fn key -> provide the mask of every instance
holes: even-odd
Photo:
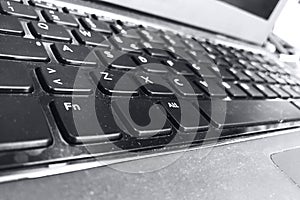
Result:
[[[38,100],[32,97],[10,96],[0,96],[0,103],[1,104],[0,111],[0,125],[1,129],[0,146],[0,151],[12,150],[32,148],[45,147],[51,143],[52,139],[50,131],[47,123]]]

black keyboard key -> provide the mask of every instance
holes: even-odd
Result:
[[[234,98],[246,98],[247,96],[247,94],[235,84],[231,82],[223,82],[222,84],[226,89],[230,95],[231,96]]]
[[[18,17],[22,17],[30,19],[38,19],[38,16],[33,7],[19,3],[11,1],[1,1],[2,12],[7,13],[5,14],[13,15]]]
[[[1,96],[0,99],[1,108],[0,109],[0,124],[1,128],[0,147],[0,151],[12,150],[33,148],[42,147],[46,147],[51,144],[52,140],[51,132],[50,131],[46,120],[38,100],[33,97],[26,96]]]
[[[196,62],[201,63],[209,63],[213,64],[213,61],[212,60],[206,53],[193,51],[188,51],[189,54]]]
[[[142,52],[136,40],[131,39],[123,37],[115,36],[110,37],[110,39],[112,42],[119,50],[134,53],[142,53]]]
[[[244,70],[239,70],[231,68],[230,71],[231,73],[235,75],[237,79],[241,81],[245,81],[247,82],[251,81],[251,78],[242,71]]]
[[[89,31],[81,29],[77,30],[74,30],[73,33],[76,39],[82,44],[90,45],[95,46],[97,46],[105,48],[109,48],[110,46],[109,42],[106,39],[101,33]]]
[[[263,79],[254,72],[247,70],[244,71],[245,73],[246,74],[255,82],[258,83],[262,83],[265,81]]]
[[[206,50],[196,41],[192,39],[187,39],[187,38],[183,40],[186,45],[191,48],[191,50],[195,51],[206,52]]]
[[[128,27],[125,25],[122,26],[118,24],[115,24],[110,26],[112,27],[114,31],[115,29],[116,34],[120,35],[120,36],[132,39],[136,39],[137,40],[141,39],[139,32],[138,33],[137,27]]]
[[[88,48],[83,46],[74,45],[58,43],[51,46],[54,53],[56,57],[60,62],[64,64],[81,65],[92,65],[92,66],[96,65],[97,61],[95,54]]]
[[[170,96],[174,94],[170,87],[164,79],[159,75],[147,73],[140,72],[135,75],[135,76],[138,82],[139,82],[139,86],[144,90],[144,92],[151,96]]]
[[[256,87],[256,88],[268,98],[277,98],[278,96],[278,95],[266,86],[261,84],[258,84],[254,86]]]
[[[83,18],[81,21],[84,27],[90,30],[92,30],[108,34],[111,34],[112,32],[112,31],[108,23],[104,22],[105,21],[98,20],[87,18]]]
[[[213,71],[212,67],[213,65],[206,63],[200,63],[198,64],[194,64],[190,65],[192,70],[198,75],[203,78],[215,78],[216,76],[216,75]]]
[[[110,103],[109,101],[92,98],[86,98],[75,97],[71,98],[55,98],[51,105],[52,110],[56,121],[61,132],[66,141],[72,144],[79,144],[103,142],[111,141],[116,140],[121,138],[120,130],[117,125],[113,116]]]
[[[57,10],[57,7],[53,4],[52,3],[40,0],[30,0],[29,3],[34,6],[42,8],[44,8],[52,10]]]
[[[162,106],[157,103],[147,99],[131,99],[125,100],[121,99],[117,99],[117,100],[113,102],[113,107],[122,120],[132,136],[136,138],[141,138],[145,139],[160,136],[167,135],[172,133],[172,128],[171,124],[167,118],[166,114],[161,107]]]
[[[270,75],[262,72],[257,72],[257,73],[261,78],[265,80],[265,82],[269,83],[270,84],[275,84],[276,82],[274,79],[269,76]]]
[[[171,53],[172,51],[172,57],[177,60],[181,61],[190,62],[188,63],[193,63],[195,62],[190,55],[186,52],[184,48],[168,47],[168,49]]]
[[[145,29],[141,30],[140,29],[141,36],[146,40],[149,42],[154,43],[165,44],[164,40],[161,38],[160,34],[156,32],[152,32]]]
[[[46,9],[42,11],[42,13],[46,20],[50,22],[62,25],[72,26],[74,27],[78,27],[78,24],[74,17],[72,15],[63,13],[61,12],[50,10],[46,10]]]
[[[177,74],[178,75],[195,75],[195,74],[191,69],[189,66],[189,63],[185,62],[175,61],[170,59],[165,61],[164,60],[164,64],[168,66],[173,70],[173,72]]]
[[[294,90],[293,90],[291,86],[285,85],[287,86],[282,86],[281,88],[286,92],[293,98],[300,98],[300,94]]]
[[[33,91],[33,84],[32,80],[30,76],[30,72],[27,67],[26,64],[17,62],[5,61],[0,61],[0,92],[7,93],[29,93]]]
[[[193,104],[189,101],[183,100],[177,101],[179,100],[161,100],[160,102],[167,111],[170,117],[170,121],[174,124],[176,128],[182,131],[187,132],[193,132],[207,130],[209,126],[209,124],[207,121],[200,112],[200,110],[195,108]]]
[[[43,46],[39,41],[29,39],[25,39],[17,37],[11,36],[0,36],[0,57],[4,58],[8,58],[22,60],[43,61],[48,61],[49,59],[48,55]]]
[[[284,99],[290,98],[292,96],[283,90],[282,89],[279,85],[268,85],[269,88],[274,92],[279,95],[279,97],[283,98]]]
[[[34,21],[29,24],[29,27],[34,36],[37,38],[47,39],[61,41],[67,42],[71,42],[71,37],[64,27],[57,25],[53,24],[49,24],[42,22],[34,22]]]
[[[264,96],[261,92],[256,89],[253,85],[245,83],[240,83],[239,86],[247,93],[252,97],[255,98],[263,98]]]
[[[137,55],[133,55],[132,57],[137,64],[137,65],[142,67],[145,71],[152,73],[168,73],[169,71],[165,65],[163,65],[161,60],[156,58],[144,55],[145,56]]]
[[[135,81],[133,79],[133,74],[130,74],[117,71],[111,71],[107,70],[105,71],[97,70],[91,74],[99,90],[103,93],[109,95],[130,96],[135,96],[139,94],[138,89],[139,88]]]
[[[213,119],[212,119],[219,128],[224,128],[246,126],[261,125],[291,121],[300,120],[300,110],[294,106],[290,102],[284,101],[263,101],[257,100],[245,101],[233,100],[235,101],[219,102],[214,102],[213,113],[222,113],[226,114],[225,118],[221,115],[215,115]],[[211,107],[212,102],[204,101],[199,103],[201,107],[200,108],[210,117],[212,112]]]
[[[205,80],[198,80],[194,82],[205,91],[207,95],[213,98],[219,98],[217,97],[223,98],[227,97],[227,94],[225,88],[215,79],[209,79]]]
[[[48,66],[39,68],[38,72],[39,78],[44,89],[48,92],[54,94],[71,94],[84,95],[92,93],[92,88],[93,88],[90,82],[87,77],[88,75],[82,70],[78,70],[80,69],[72,67],[56,66],[50,65]]]
[[[24,31],[22,27],[20,22],[19,22],[18,18],[11,16],[0,15],[0,33],[8,34],[19,35],[17,36],[22,36],[24,35]]]
[[[221,79],[225,81],[227,80],[232,81],[236,79],[228,70],[227,68],[223,66],[218,66],[220,67],[212,67],[212,68],[215,72]]]
[[[186,48],[186,46],[183,42],[180,37],[174,34],[170,34],[166,33],[163,36],[163,37],[167,42],[170,46],[177,48]]]
[[[171,51],[169,54],[169,52],[163,44],[153,43],[146,42],[142,42],[141,46],[142,46],[147,53],[152,56],[157,57],[169,58],[171,54]]]
[[[64,7],[62,8],[65,13],[76,15],[76,16],[87,17],[87,13],[82,10],[79,10],[75,8],[70,8]]]
[[[98,57],[99,57],[103,64],[105,69],[109,67],[117,69],[123,69],[128,70],[135,69],[136,67],[136,63],[134,62],[129,54],[114,50],[97,50],[96,53]]]
[[[204,92],[194,83],[187,77],[182,75],[180,76],[169,77],[169,81],[172,86],[183,96],[188,97],[198,97],[198,96],[202,97],[204,96]]]

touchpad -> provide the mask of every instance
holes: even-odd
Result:
[[[296,149],[289,150],[271,155],[271,158],[274,163],[285,173],[299,186],[300,186],[300,148]]]

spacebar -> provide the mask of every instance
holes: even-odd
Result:
[[[200,102],[200,107],[203,112],[210,117],[217,127],[222,128],[236,127],[245,126],[260,125],[276,123],[293,121],[300,120],[300,110],[289,102],[285,101],[262,101],[258,100],[246,101],[239,100],[241,101],[214,102],[204,101]]]

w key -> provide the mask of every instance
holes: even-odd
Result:
[[[67,42],[71,42],[71,37],[68,32],[64,29],[64,27],[52,24],[49,24],[41,22],[31,22],[29,25],[29,27],[31,31],[35,36],[35,37],[53,40],[63,41]]]
[[[73,67],[53,66],[47,66],[45,67],[41,67],[38,71],[39,78],[41,82],[44,89],[48,92],[54,94],[71,94],[84,95],[89,94],[92,92],[92,88],[91,84],[87,78],[86,72]]]

